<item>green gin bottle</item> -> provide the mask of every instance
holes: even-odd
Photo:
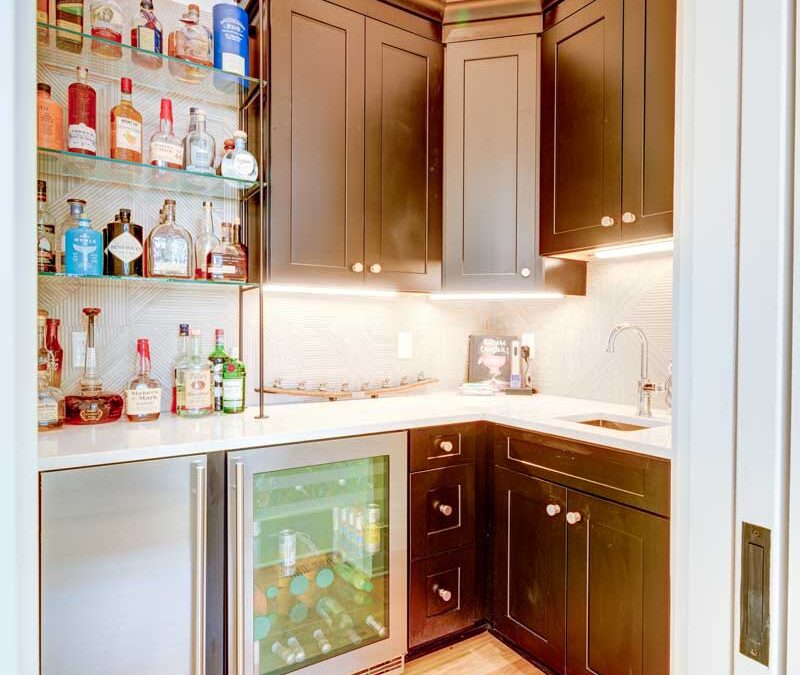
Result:
[[[214,412],[223,412],[223,373],[224,367],[230,357],[225,351],[224,340],[224,333],[223,329],[215,329],[215,346],[208,358],[211,363],[212,373]]]
[[[246,373],[244,363],[238,359],[238,350],[234,347],[229,348],[230,358],[224,365],[222,374],[223,380],[223,400],[222,409],[224,413],[231,414],[244,412],[245,406],[245,391]]]

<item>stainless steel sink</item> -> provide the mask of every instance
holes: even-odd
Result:
[[[623,422],[600,418],[601,419],[583,420],[578,423],[603,428],[620,431],[636,431],[650,428],[645,426]]]
[[[619,415],[615,415],[599,413],[588,413],[580,415],[573,415],[560,418],[565,421],[616,431],[631,432],[667,426],[671,423],[667,420],[655,418],[631,417]]]

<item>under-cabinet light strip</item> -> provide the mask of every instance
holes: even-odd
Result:
[[[401,294],[397,291],[365,289],[341,287],[322,287],[298,285],[264,284],[263,289],[265,293],[278,294],[303,294],[314,295],[337,296],[365,297],[386,298],[398,297]]]
[[[440,301],[449,301],[470,300],[485,301],[508,300],[536,300],[559,299],[564,298],[563,294],[548,292],[523,292],[493,293],[489,292],[485,293],[476,292],[474,293],[433,293],[429,296],[431,300]]]
[[[632,245],[628,245],[618,246],[600,249],[593,253],[594,257],[600,259],[607,259],[636,256],[655,253],[672,251],[674,246],[673,240],[671,239]]]

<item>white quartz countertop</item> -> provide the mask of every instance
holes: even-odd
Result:
[[[560,418],[576,416],[633,416],[634,407],[572,398],[545,395],[519,396],[467,397],[454,392],[445,392],[388,398],[274,405],[267,408],[268,419],[256,419],[256,409],[237,415],[221,415],[191,420],[165,414],[158,421],[145,423],[119,422],[105,425],[65,427],[61,430],[39,434],[39,470],[47,471],[229,450],[235,450],[376,433],[471,421],[486,421],[550,434],[671,460],[671,425],[636,431],[618,431],[581,424]],[[655,412],[655,420],[669,422],[667,413]]]

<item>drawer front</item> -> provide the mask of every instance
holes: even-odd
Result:
[[[474,463],[480,446],[485,443],[485,423],[470,423],[415,429],[410,432],[410,472],[422,471],[465,463]]]
[[[582,443],[548,435],[498,426],[493,429],[494,463],[512,470],[535,476],[586,492],[664,516],[669,516],[670,498],[670,461],[590,444]]]
[[[449,552],[411,563],[409,583],[409,647],[414,647],[469,627],[476,621],[475,548],[471,547]]]
[[[472,463],[457,466],[415,473],[410,476],[409,504],[410,526],[410,554],[412,560],[429,556],[453,549],[473,545],[475,537],[475,467]]]

